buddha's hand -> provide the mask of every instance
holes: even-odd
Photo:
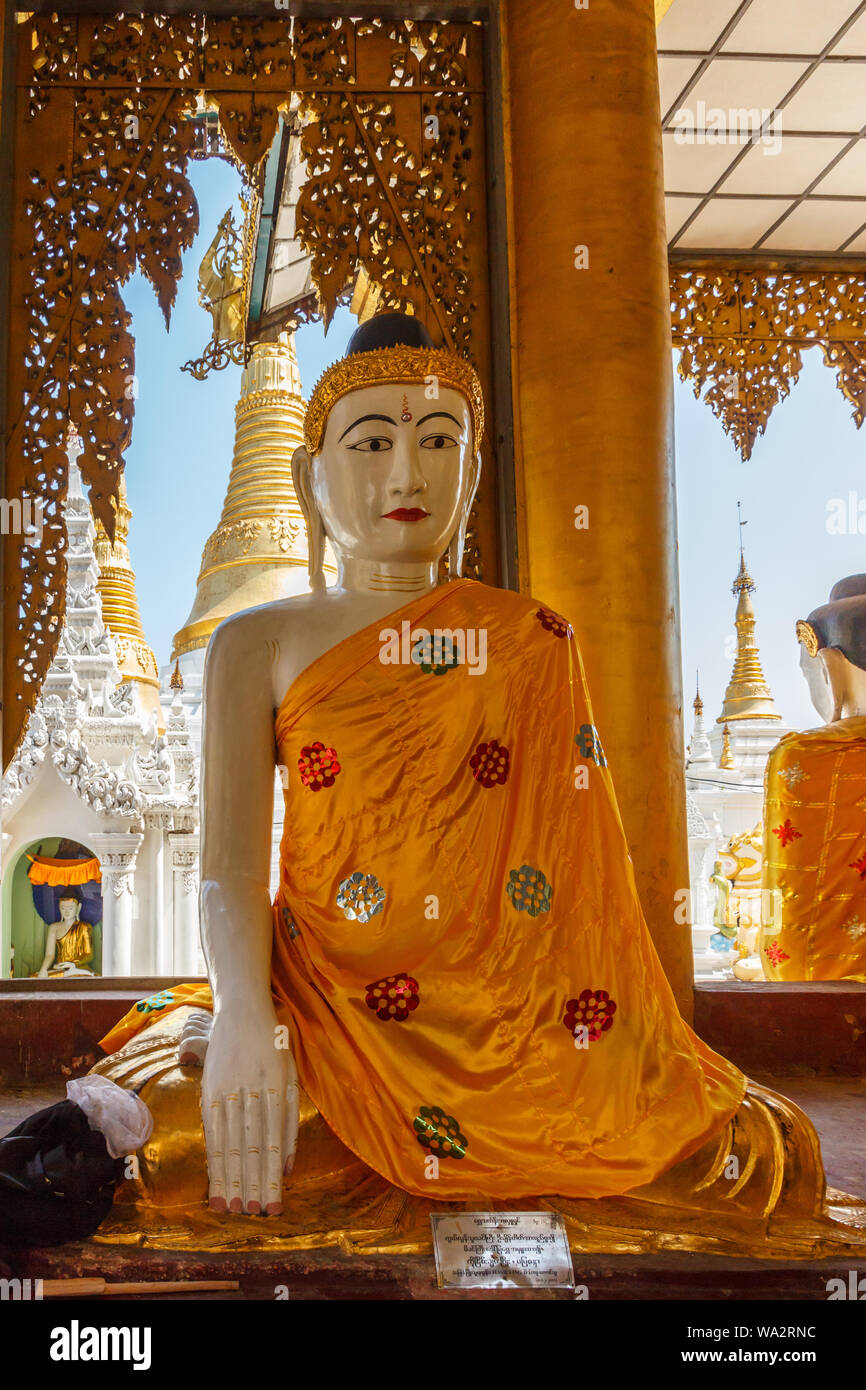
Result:
[[[202,1085],[202,1109],[208,1160],[210,1206],[213,1210],[275,1215],[282,1211],[282,1177],[293,1165],[298,1133],[298,1083],[294,1060],[289,1049],[275,1045],[278,1032],[273,1013],[264,1010],[240,1017],[225,1008],[216,1014],[205,1060]]]

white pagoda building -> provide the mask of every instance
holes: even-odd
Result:
[[[3,864],[0,963],[5,978],[33,976],[42,964],[47,920],[36,908],[31,868],[37,861],[51,882],[85,886],[95,945],[92,973],[118,977],[165,975],[194,976],[203,973],[198,926],[198,775],[186,710],[178,696],[160,707],[156,661],[141,631],[134,577],[126,542],[130,513],[121,492],[114,545],[93,518],[76,463],[81,441],[71,433],[69,447],[69,488],[65,508],[68,571],[65,621],[57,649],[23,739],[2,783]]]

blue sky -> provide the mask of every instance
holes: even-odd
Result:
[[[695,400],[690,387],[677,381],[675,389],[681,604],[687,723],[690,728],[695,669],[699,667],[708,723],[718,715],[732,664],[734,600],[730,588],[738,566],[737,499],[743,503],[745,549],[756,589],[757,634],[765,672],[782,716],[794,727],[812,727],[816,722],[799,669],[794,623],[824,601],[833,582],[847,574],[866,570],[866,536],[831,534],[827,528],[828,503],[853,491],[866,498],[866,432],[858,433],[849,407],[817,350],[808,351],[799,383],[776,409],[748,464],[744,464],[707,406]],[[203,545],[218,521],[231,462],[240,369],[232,366],[200,383],[179,369],[184,361],[200,355],[211,333],[211,318],[197,303],[197,268],[220,218],[241,188],[237,173],[224,161],[195,161],[191,170],[200,208],[202,232],[186,257],[170,334],[166,334],[152,289],[137,275],[123,291],[135,333],[138,395],[132,444],[127,452],[126,486],[133,513],[130,540],[144,630],[161,666],[168,661],[173,635],[183,625],[193,600]],[[304,391],[308,393],[323,368],[341,354],[355,321],[341,310],[325,339],[319,324],[302,328],[296,339]]]

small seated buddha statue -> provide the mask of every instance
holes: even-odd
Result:
[[[765,776],[764,902],[771,904],[761,931],[761,955],[765,977],[777,981],[846,980],[866,982],[866,714],[866,574],[842,578],[832,589],[828,601],[796,624],[801,666],[816,711],[825,722],[823,727],[786,735],[770,753]]]
[[[58,901],[59,920],[49,925],[46,933],[45,954],[36,978],[89,976],[93,974],[91,967],[94,956],[93,932],[89,923],[80,921],[81,903],[73,891],[61,895]]]
[[[484,407],[478,378],[467,360],[433,345],[418,318],[387,312],[364,322],[313,391],[292,470],[309,537],[310,592],[227,618],[209,643],[204,682],[201,930],[210,984],[175,986],[135,1006],[105,1038],[98,1072],[137,1090],[154,1115],[154,1131],[99,1237],[163,1246],[429,1250],[431,1210],[544,1207],[562,1212],[576,1250],[692,1249],[807,1258],[825,1250],[866,1250],[855,1201],[827,1210],[819,1146],[811,1123],[792,1103],[754,1084],[693,1034],[679,1013],[642,916],[626,842],[572,624],[543,602],[461,577],[465,531],[479,480]],[[268,888],[274,761],[282,768],[286,811],[275,902]],[[338,584],[326,589],[321,566],[326,536],[338,561]]]

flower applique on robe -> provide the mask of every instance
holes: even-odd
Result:
[[[298,1164],[283,1196],[289,1221],[305,1152],[305,1104],[340,1142],[347,1159],[426,1209],[444,1201],[512,1202],[551,1193],[581,1231],[579,1248],[697,1248],[762,1252],[769,1218],[795,1212],[798,1232],[778,1253],[826,1249],[827,1233],[807,1225],[824,1211],[824,1178],[815,1131],[796,1106],[754,1085],[690,1031],[677,1008],[643,919],[611,780],[572,628],[544,604],[462,579],[437,589],[328,650],[294,681],[275,716],[279,760],[288,771],[280,886],[274,905],[272,991],[278,1019],[287,1027],[303,1093]],[[156,1010],[129,1013],[101,1044],[109,1053],[127,1042],[127,1062],[111,1057],[98,1068],[124,1084],[140,1084],[150,1065],[176,1068],[177,1030],[166,1016],[184,1004],[210,1005],[207,989],[178,985]],[[144,1027],[153,1031],[155,1064],[148,1061]],[[158,1119],[157,1097],[142,1092]]]

